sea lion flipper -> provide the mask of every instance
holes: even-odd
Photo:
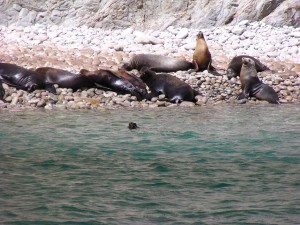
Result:
[[[113,89],[107,87],[99,84],[100,83],[95,83],[95,86],[100,89],[106,91],[113,91]]]
[[[109,72],[114,76],[118,78],[119,79],[125,79],[123,77],[118,74],[114,71],[110,70]]]
[[[194,70],[195,72],[199,72],[199,67],[196,61],[194,60],[193,59],[192,63],[194,66]]]
[[[4,97],[5,93],[5,91],[3,87],[2,82],[0,82],[0,99],[1,101]]]

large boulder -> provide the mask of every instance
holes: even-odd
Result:
[[[228,0],[221,1],[217,0],[175,0],[166,0],[162,1],[150,0],[146,1],[136,0],[75,0],[71,1],[67,0],[0,0],[0,24],[5,25],[15,24],[23,26],[31,25],[36,23],[75,26],[86,25],[92,27],[99,27],[109,29],[121,29],[130,27],[141,30],[150,29],[162,30],[170,26],[201,28],[228,24],[233,25],[245,20],[252,21],[262,20],[269,24],[277,26],[287,25],[296,27],[300,27],[300,4],[299,0]]]

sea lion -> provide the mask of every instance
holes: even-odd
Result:
[[[105,69],[101,69],[94,71],[89,71],[85,69],[82,69],[79,73],[86,76],[94,82],[96,86],[102,89],[114,91],[121,94],[130,94],[137,97],[138,101],[144,99],[147,94],[147,91],[146,86],[140,78],[123,70],[114,71],[114,70]]]
[[[0,98],[2,99],[4,96],[4,89],[2,85],[3,82],[9,86],[10,86],[30,92],[32,92],[35,90],[39,89],[43,89],[47,90],[51,93],[52,93],[56,94],[56,90],[53,84],[47,83],[44,78],[40,76],[37,72],[21,67],[15,64],[5,63],[0,63]]]
[[[252,59],[255,63],[255,67],[257,72],[261,72],[269,69],[267,66],[262,63],[257,59],[251,56],[247,55],[238,55],[240,56],[235,56],[230,62],[227,69],[227,76],[230,80],[232,77],[236,77],[240,75],[240,72],[242,67],[243,61],[242,63],[242,58],[248,58]]]
[[[259,80],[255,66],[255,61],[250,58],[246,57],[242,57],[242,62],[243,62],[240,74],[241,87],[243,91],[241,94],[238,98],[239,100],[244,99],[249,97],[254,97],[259,100],[264,100],[274,104],[279,104],[279,98],[277,94],[273,88],[263,83]]]
[[[192,62],[194,66],[194,70],[197,72],[206,70],[211,71],[215,71],[216,69],[211,65],[212,61],[211,54],[208,48],[208,46],[205,40],[203,33],[201,31],[197,34],[196,39],[196,46],[193,54],[193,58]]]
[[[88,88],[94,87],[95,86],[92,80],[91,80],[87,77],[81,74],[76,74],[65,70],[49,67],[40,67],[35,70],[35,71],[42,76],[43,76],[47,83],[53,84],[57,84],[60,88],[70,88],[74,90],[75,91],[79,89]]]
[[[140,77],[147,85],[151,91],[151,93],[147,97],[149,100],[153,97],[155,97],[161,94],[163,94],[173,103],[178,103],[184,101],[189,101],[196,102],[195,97],[198,93],[189,85],[183,81],[176,77],[169,74],[157,74],[149,68],[144,67],[140,72],[141,76]]]
[[[136,123],[134,122],[129,122],[128,127],[130,130],[133,129],[137,129],[138,127]]]
[[[139,70],[143,68],[143,67],[147,67],[151,68],[152,71],[159,72],[174,72],[182,70],[182,71],[191,69],[193,68],[193,64],[192,63],[182,59],[173,58],[171,57],[154,54],[137,54],[130,59],[129,63],[123,63],[122,68],[128,71],[135,69]]]

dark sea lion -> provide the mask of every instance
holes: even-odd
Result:
[[[161,94],[164,94],[172,103],[176,103],[184,101],[190,101],[195,102],[195,97],[198,93],[189,85],[183,81],[176,77],[169,74],[157,74],[149,68],[144,67],[140,72],[141,76],[140,77],[147,85],[151,91],[151,94],[148,95],[148,99],[150,99],[157,96]]]
[[[14,64],[6,63],[0,63],[0,98],[3,98],[4,94],[4,89],[2,85],[3,82],[9,86],[24,90],[30,92],[31,92],[38,89],[43,89],[47,90],[52,93],[56,94],[56,91],[55,87],[51,84],[46,82],[44,78],[40,76],[37,72],[18,66]]]
[[[248,58],[252,59],[255,63],[255,67],[257,72],[261,72],[269,69],[267,66],[262,63],[257,59],[251,56],[247,55],[238,55],[240,56],[235,56],[231,61],[228,66],[227,71],[227,76],[230,80],[232,77],[236,77],[240,75],[240,72],[242,67],[243,61],[242,63],[242,58]]]
[[[211,54],[208,48],[208,46],[205,40],[203,33],[201,31],[197,34],[196,39],[196,46],[194,51],[192,63],[193,63],[195,71],[197,72],[206,70],[211,71],[215,71],[216,69],[211,65],[212,61]]]
[[[128,71],[135,69],[139,70],[145,67],[151,68],[152,71],[159,72],[174,72],[182,70],[183,71],[188,70],[193,68],[193,64],[192,63],[187,61],[188,60],[179,59],[165,56],[153,54],[137,54],[131,58],[129,63],[123,63],[122,68]]]
[[[279,98],[277,94],[273,88],[261,82],[257,75],[257,72],[255,66],[255,62],[251,58],[246,57],[242,58],[242,60],[243,64],[241,69],[240,76],[241,86],[243,91],[239,97],[239,100],[244,99],[249,97],[254,97],[259,100],[264,100],[274,104],[279,104]]]
[[[123,70],[113,71],[115,70],[102,69],[94,71],[90,71],[83,69],[79,73],[86,76],[94,82],[96,86],[102,89],[114,91],[120,94],[130,94],[137,97],[138,100],[141,100],[145,98],[147,94],[147,91],[146,86],[142,80],[138,77]]]
[[[74,90],[75,91],[79,89],[88,88],[94,87],[95,86],[93,82],[87,77],[81,74],[76,74],[65,70],[48,67],[40,67],[35,70],[36,72],[42,76],[43,76],[47,83],[53,84],[57,84],[60,88],[70,88]]]
[[[138,128],[137,124],[133,122],[129,122],[128,128],[131,129],[137,129]]]

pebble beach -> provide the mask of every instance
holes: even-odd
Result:
[[[300,99],[300,28],[286,27],[273,27],[262,22],[241,21],[238,25],[218,27],[207,29],[201,29],[204,35],[213,59],[212,64],[222,76],[215,76],[207,72],[179,71],[172,74],[189,84],[201,94],[196,96],[197,102],[183,102],[179,105],[168,102],[164,95],[148,100],[137,101],[135,96],[119,94],[94,88],[74,92],[70,89],[64,89],[57,87],[57,96],[42,90],[37,90],[31,93],[21,90],[17,90],[4,84],[5,92],[4,101],[0,101],[1,110],[30,109],[42,108],[49,109],[96,109],[94,110],[121,108],[194,107],[222,104],[238,104],[236,98],[241,91],[239,78],[233,78],[229,80],[225,74],[228,64],[234,56],[244,54],[254,56],[271,69],[257,74],[265,84],[272,86],[279,96],[280,102],[285,103],[299,103]],[[104,30],[96,28],[82,27],[63,27],[52,25],[43,25],[38,24],[28,27],[24,27],[12,25],[8,27],[0,25],[0,62],[13,63],[26,68],[34,68],[48,66],[66,70],[76,73],[81,69],[95,70],[101,67],[116,69],[129,60],[134,54],[145,53],[158,54],[180,58],[191,61],[196,42],[196,34],[200,31],[186,28],[177,28],[170,26],[164,31],[149,30],[145,31],[138,31],[130,28],[123,30]],[[270,104],[253,98],[245,104]],[[131,72],[138,76],[138,71]]]

